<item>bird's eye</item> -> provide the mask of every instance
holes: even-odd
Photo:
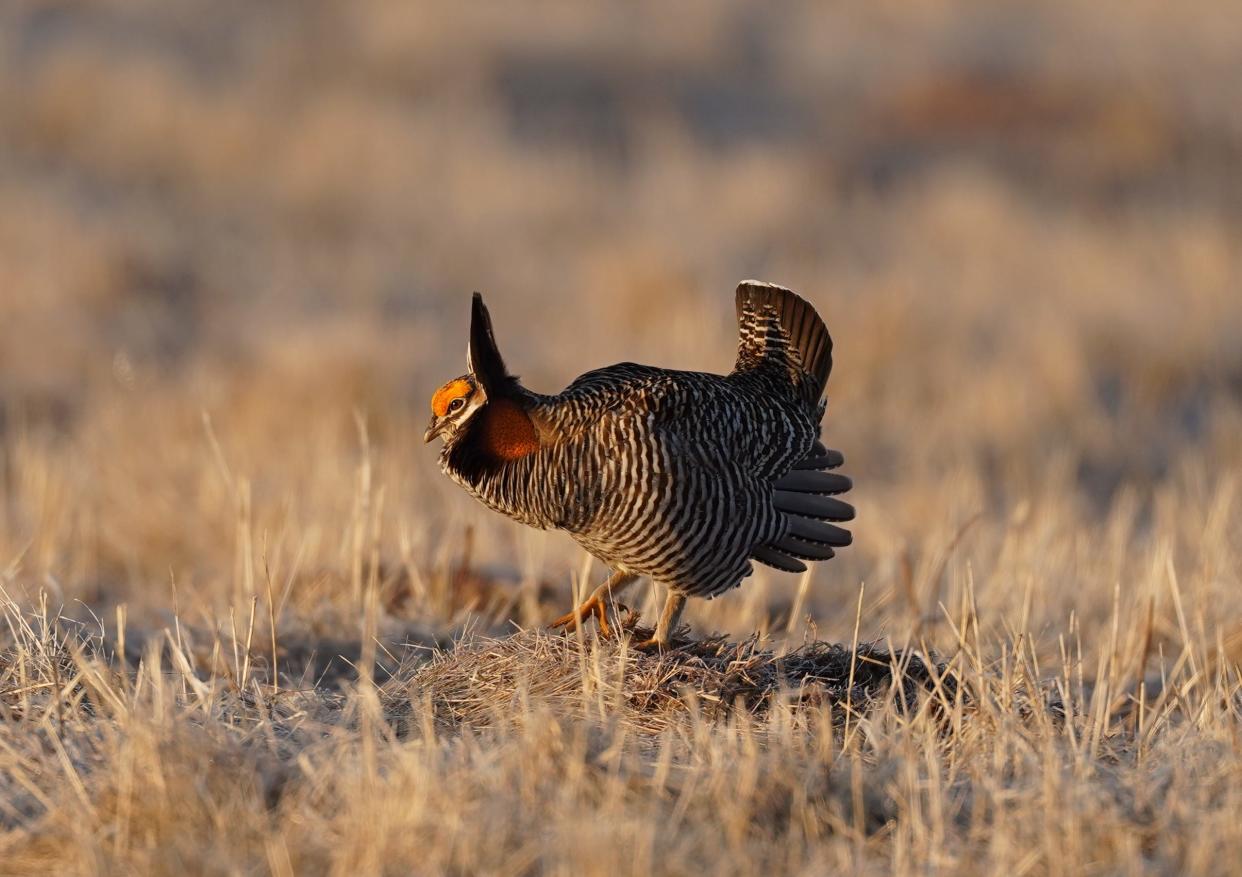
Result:
[[[448,409],[450,413],[458,411],[464,406],[465,402],[464,397],[458,397],[450,402]]]

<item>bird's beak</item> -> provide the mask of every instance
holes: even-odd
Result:
[[[424,434],[424,442],[429,443],[441,433],[447,421],[442,419],[434,414]]]

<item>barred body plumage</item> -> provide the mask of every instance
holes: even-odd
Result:
[[[848,532],[824,521],[851,519],[853,508],[832,496],[850,488],[849,478],[826,471],[839,465],[842,457],[817,441],[825,406],[821,399],[831,365],[831,339],[815,311],[789,290],[749,281],[738,288],[739,350],[734,372],[724,376],[623,363],[584,374],[558,395],[537,395],[510,377],[496,349],[489,318],[477,296],[471,340],[471,373],[444,387],[433,400],[435,415],[429,434],[448,433],[439,461],[444,472],[487,506],[526,525],[566,530],[581,546],[622,574],[649,576],[678,595],[713,597],[739,584],[752,570],[752,559],[792,572],[805,568],[802,560],[824,560],[851,540]]]

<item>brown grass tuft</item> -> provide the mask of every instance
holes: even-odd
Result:
[[[552,634],[533,629],[502,638],[470,638],[435,656],[427,665],[385,686],[384,697],[393,702],[407,697],[411,707],[431,708],[439,727],[447,731],[482,728],[520,712],[523,701],[534,700],[562,715],[588,715],[597,709],[643,733],[656,734],[683,720],[690,709],[709,721],[725,720],[735,708],[760,719],[775,701],[831,710],[842,720],[849,709],[861,714],[890,696],[908,710],[916,707],[920,693],[927,696],[941,686],[941,696],[954,700],[955,684],[944,676],[944,664],[928,667],[922,657],[865,643],[857,648],[813,641],[782,655],[764,647],[757,636],[738,642],[722,636],[693,640],[684,628],[675,640],[676,648],[652,655],[629,647],[651,633],[630,621],[624,640]]]

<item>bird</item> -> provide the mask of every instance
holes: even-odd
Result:
[[[851,542],[851,533],[837,524],[854,519],[854,507],[837,497],[852,488],[851,478],[834,471],[843,464],[843,455],[820,441],[833,348],[831,336],[815,308],[788,288],[750,279],[737,285],[735,301],[739,332],[736,361],[727,375],[677,370],[624,362],[584,373],[559,393],[548,395],[529,390],[508,370],[498,348],[489,311],[479,293],[473,294],[466,373],[437,388],[431,399],[432,416],[423,440],[443,439],[438,461],[441,471],[487,507],[530,527],[562,530],[612,571],[607,580],[552,626],[574,630],[594,617],[603,636],[612,636],[609,618],[619,592],[643,576],[668,592],[654,633],[636,646],[648,651],[670,649],[688,597],[714,598],[739,585],[759,563],[786,572],[805,572],[806,562],[824,561]]]

